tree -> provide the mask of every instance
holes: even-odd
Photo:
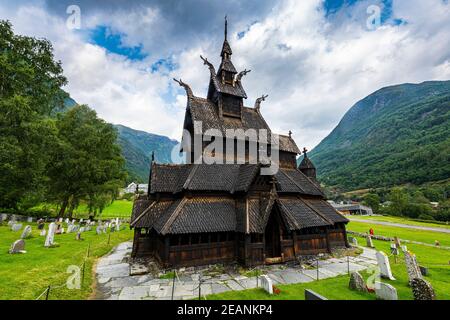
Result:
[[[124,160],[117,142],[117,133],[113,126],[98,118],[96,112],[84,105],[80,105],[58,116],[56,124],[58,131],[58,145],[52,152],[52,158],[48,170],[50,180],[49,185],[49,190],[53,200],[60,204],[59,216],[63,217],[69,207],[69,217],[81,199],[87,200],[92,210],[98,207],[105,207],[104,196],[109,196],[112,201],[126,177],[124,169]]]
[[[0,208],[25,209],[35,204],[44,196],[46,179],[45,171],[49,158],[47,150],[51,149],[55,139],[56,129],[53,121],[46,116],[61,104],[66,94],[59,88],[66,83],[60,63],[55,61],[51,44],[46,40],[38,40],[34,38],[15,35],[9,22],[0,20]]]
[[[403,215],[405,211],[408,204],[408,193],[403,189],[399,187],[394,187],[391,191],[388,198],[391,203],[388,209],[389,213],[393,215]]]
[[[376,213],[379,211],[380,201],[380,197],[376,194],[370,193],[366,195],[365,195],[363,199],[363,204],[364,204],[372,208],[375,213]]]

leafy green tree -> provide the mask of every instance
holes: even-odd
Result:
[[[124,169],[124,160],[117,142],[117,133],[113,126],[98,118],[96,112],[84,105],[80,105],[58,116],[56,125],[58,130],[58,145],[52,152],[52,158],[48,168],[49,182],[49,193],[55,202],[60,204],[59,216],[64,216],[68,207],[70,216],[81,199],[87,200],[91,209],[99,208],[105,205],[99,205],[99,200],[106,195],[113,199],[126,177]]]
[[[45,169],[49,159],[48,151],[55,142],[56,129],[53,121],[45,117],[61,104],[65,96],[60,87],[66,83],[60,63],[55,61],[50,41],[15,35],[9,22],[0,20],[0,207],[14,209],[27,209],[39,201],[44,195],[45,191],[44,187],[46,182]]]
[[[364,204],[372,208],[375,213],[377,213],[379,210],[380,202],[380,198],[377,194],[369,193],[370,194],[366,194],[363,199],[363,204]]]
[[[391,203],[389,206],[388,211],[393,215],[403,215],[405,211],[408,204],[409,199],[408,194],[403,188],[398,187],[394,187],[391,191],[388,197],[388,198]]]

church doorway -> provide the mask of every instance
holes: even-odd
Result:
[[[277,215],[275,211],[273,211],[270,216],[265,231],[265,250],[266,258],[280,258],[281,256],[280,230],[280,222]]]

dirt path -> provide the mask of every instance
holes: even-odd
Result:
[[[389,222],[373,220],[368,220],[351,218],[350,221],[352,221],[364,223],[381,225],[397,227],[402,228],[419,230],[446,233],[450,234],[450,229],[434,227],[417,226],[398,223]]]

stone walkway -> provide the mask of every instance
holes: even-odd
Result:
[[[232,290],[243,290],[257,287],[257,277],[248,277],[237,274],[224,273],[212,276],[207,276],[199,270],[180,269],[173,287],[173,279],[161,279],[150,274],[130,276],[130,265],[128,261],[130,257],[132,242],[125,242],[116,247],[109,255],[100,259],[96,269],[97,275],[97,299],[126,300],[138,300],[142,299],[159,300],[170,300],[173,296],[175,300],[182,300],[198,298],[199,292],[199,278],[202,278],[201,295],[214,294]],[[317,280],[317,268],[310,268],[302,269],[298,266],[274,265],[265,268],[263,272],[272,279],[274,284],[284,284],[305,283]],[[347,257],[341,258],[331,258],[324,260],[319,260],[319,280],[347,274],[348,270]],[[362,247],[363,253],[356,257],[349,257],[349,263],[350,271],[360,271],[377,264],[376,257],[376,250]]]

